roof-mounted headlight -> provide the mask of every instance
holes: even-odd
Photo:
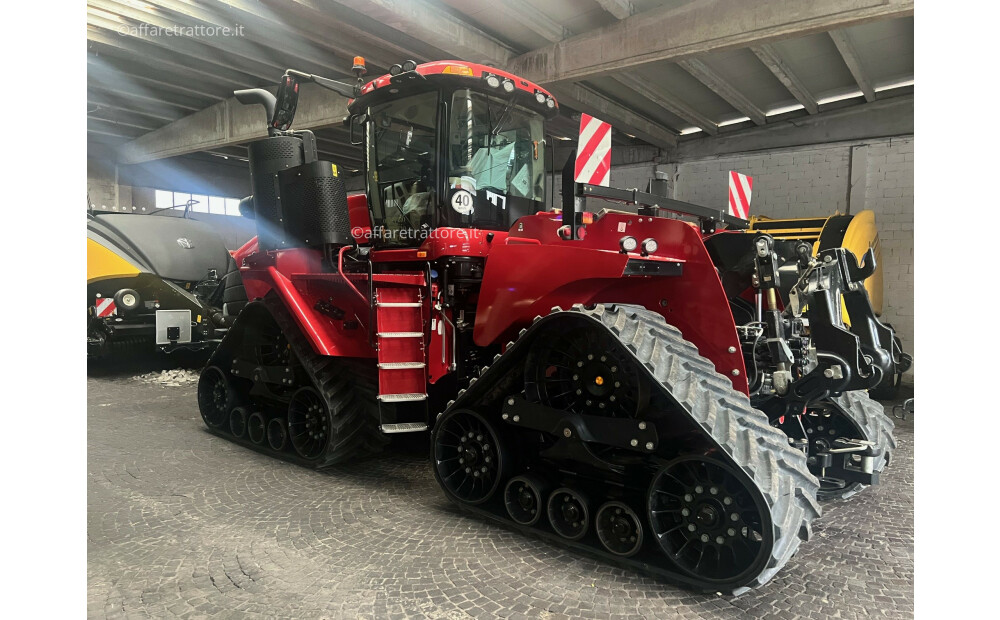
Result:
[[[492,88],[496,88],[500,86],[500,81],[498,77],[494,75],[488,75],[486,78],[486,84]]]
[[[403,71],[412,71],[417,67],[417,63],[413,60],[406,60],[402,65]]]
[[[546,100],[545,94],[539,91],[535,93],[535,95],[536,101],[540,104],[544,104]]]
[[[555,106],[555,101],[552,97],[548,97],[546,101],[546,106],[549,108],[554,108]]]
[[[403,71],[403,67],[399,64],[393,64],[389,69],[389,74],[393,76],[399,75]]]
[[[504,80],[503,85],[503,90],[508,93],[514,92],[515,86],[514,82],[508,79],[509,80]]]

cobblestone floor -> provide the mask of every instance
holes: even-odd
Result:
[[[826,504],[823,517],[813,524],[815,536],[769,585],[738,598],[697,595],[628,571],[578,557],[547,544],[456,513],[436,486],[422,449],[401,449],[384,457],[319,473],[278,461],[231,444],[204,431],[191,385],[168,387],[136,381],[130,375],[91,378],[88,384],[88,615],[93,617],[250,616],[310,618],[489,617],[757,618],[913,617],[913,505],[912,422],[897,422],[898,451],[881,484],[850,500]]]

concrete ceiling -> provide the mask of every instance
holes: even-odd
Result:
[[[799,116],[821,115],[826,111],[912,93],[913,61],[913,1],[909,0],[396,0],[88,0],[88,141],[91,151],[129,164],[191,153],[239,160],[246,156],[242,144],[254,137],[230,130],[230,95],[235,88],[273,87],[286,67],[336,78],[348,78],[352,56],[364,55],[372,78],[402,60],[458,59],[505,67],[554,91],[566,118],[549,125],[551,132],[575,139],[574,113],[585,111],[613,123],[616,144],[647,144],[671,150],[680,143],[759,128]],[[360,155],[337,122],[342,102],[322,101],[318,93],[308,105],[322,156],[351,168],[361,168]],[[196,27],[237,27],[242,36],[167,36],[151,28]]]

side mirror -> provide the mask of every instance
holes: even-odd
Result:
[[[363,127],[368,119],[367,114],[363,113],[359,113],[350,117],[348,120],[350,127],[350,143],[353,145],[359,145],[363,143]],[[359,133],[356,137],[355,130],[357,126]]]
[[[296,110],[299,91],[299,83],[295,77],[286,73],[282,78],[277,93],[274,111],[270,123],[270,127],[277,130],[284,131],[288,129],[292,123]]]

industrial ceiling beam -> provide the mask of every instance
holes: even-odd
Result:
[[[621,20],[628,18],[635,12],[634,7],[629,0],[597,0],[598,4],[608,12],[618,19]]]
[[[664,127],[609,99],[579,84],[571,83],[551,87],[552,94],[560,101],[576,109],[585,111],[611,124],[620,131],[624,131],[658,147],[668,149],[677,145],[677,135]],[[568,136],[575,140],[575,136]]]
[[[182,102],[166,100],[159,97],[157,93],[144,90],[128,90],[120,85],[97,82],[90,82],[87,87],[88,91],[100,93],[123,104],[133,101],[141,102],[142,105],[151,107],[159,111],[173,109],[181,110],[185,112],[194,112],[204,108],[204,102],[199,106],[186,101]]]
[[[159,69],[151,75],[148,67],[141,64],[106,55],[101,55],[97,53],[88,53],[87,63],[88,84],[101,83],[113,88],[122,86],[139,88],[146,92],[157,91],[158,96],[164,93],[186,97],[187,101],[202,101],[194,109],[202,109],[206,104],[223,100],[226,96],[221,96],[219,84],[213,84],[196,80],[187,75]]]
[[[777,51],[770,45],[761,45],[749,48],[758,58],[786,88],[805,109],[810,114],[815,114],[819,111],[815,98],[781,58]]]
[[[612,79],[637,93],[641,96],[661,106],[682,119],[698,127],[710,135],[717,135],[719,126],[713,121],[696,110],[654,82],[640,79],[631,75],[623,74],[614,76]]]
[[[458,59],[489,64],[501,68],[507,68],[514,52],[501,42],[425,0],[391,1],[381,0],[335,0],[340,4],[376,19],[397,30],[408,33],[439,48],[444,52]],[[611,123],[620,130],[641,137],[660,147],[668,148],[676,142],[676,134],[666,127],[644,118],[609,99],[578,84],[543,84],[561,103]]]
[[[321,35],[314,32],[313,23],[317,28],[323,25],[312,20],[298,28],[293,28],[281,21],[272,19],[273,14],[258,3],[226,3],[222,5],[210,6],[185,0],[148,0],[148,4],[158,7],[180,18],[218,27],[244,26],[242,38],[248,40],[250,44],[262,48],[263,53],[302,60],[317,67],[326,67],[325,75],[340,77],[349,75],[349,68],[340,66],[336,61],[335,54],[348,55],[341,45],[336,44],[342,37],[330,38],[327,32]]]
[[[512,55],[512,50],[501,42],[453,15],[442,10],[440,5],[426,0],[335,0],[336,4],[349,8],[403,33],[441,49],[461,60],[506,66]]]
[[[648,63],[667,60],[673,61],[716,51],[759,45],[780,39],[840,28],[876,19],[903,17],[913,14],[914,0],[716,0],[685,3],[679,6],[669,4],[633,15],[616,23],[557,42],[514,58],[509,65],[511,71],[538,84],[567,80],[580,80]]]
[[[177,113],[171,113],[161,108],[156,110],[150,109],[140,109],[135,106],[131,107],[123,105],[119,102],[111,99],[99,93],[87,91],[87,99],[88,113],[96,112],[104,109],[139,115],[167,122],[172,122],[183,116],[183,114]]]
[[[261,106],[240,104],[234,97],[190,115],[142,136],[122,146],[119,152],[119,163],[132,164],[199,151],[248,142],[266,136],[266,126]],[[316,129],[340,124],[347,113],[346,99],[311,83],[303,83],[301,87],[295,125],[296,129]]]
[[[213,39],[209,37],[160,36],[138,30],[129,31],[128,35],[123,35],[120,29],[136,25],[130,21],[143,22],[143,12],[129,10],[127,14],[138,16],[125,19],[125,16],[112,13],[113,9],[95,9],[88,6],[88,25],[93,25],[115,33],[118,38],[137,41],[180,57],[185,57],[194,61],[186,63],[189,71],[197,71],[207,75],[231,75],[239,83],[250,83],[263,80],[274,81],[284,69],[271,61],[263,61],[224,51],[220,48],[201,42]],[[168,28],[182,25],[150,15],[147,23],[158,28]],[[158,56],[160,52],[153,52]]]
[[[374,22],[369,16],[328,0],[292,0],[288,10],[293,10],[297,7],[308,9],[307,18],[318,25],[345,33],[355,41],[347,42],[347,46],[354,45],[352,54],[365,56],[366,61],[387,69],[392,63],[410,59],[423,63],[431,58],[416,52],[402,43],[383,37],[365,28],[362,24]],[[399,57],[394,60],[366,56],[372,48],[382,50]]]
[[[520,23],[525,27],[551,42],[557,42],[567,37],[571,34],[566,28],[543,13],[525,0],[503,0],[503,4],[511,10],[504,13]]]
[[[780,121],[773,121],[762,127],[756,127],[736,132],[721,134],[715,137],[682,141],[669,155],[671,162],[738,153],[745,153],[800,146],[908,135],[914,134],[913,94],[909,94],[823,112],[813,116],[806,116]]]
[[[754,124],[761,126],[766,123],[765,113],[735,88],[724,78],[703,62],[694,58],[679,61],[677,64],[741,113],[750,118]]]
[[[128,56],[141,58],[154,70],[161,68],[176,72],[187,73],[227,87],[243,87],[256,79],[246,74],[235,71],[227,67],[218,66],[209,72],[197,55],[193,56],[176,53],[173,48],[166,48],[149,40],[157,37],[137,38],[117,35],[117,30],[121,24],[95,15],[91,15],[88,9],[87,41],[112,48]],[[192,63],[192,58],[198,61]]]
[[[842,58],[863,94],[867,102],[872,102],[875,98],[875,92],[871,81],[862,66],[860,59],[848,34],[845,31],[839,30],[837,31],[830,31],[829,35],[837,48]]]

